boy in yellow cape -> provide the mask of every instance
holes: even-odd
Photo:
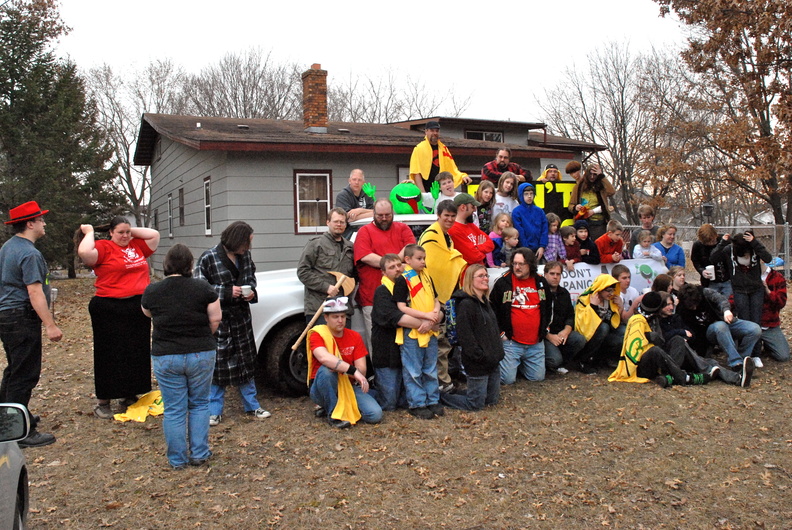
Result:
[[[587,340],[586,345],[573,359],[573,366],[583,373],[590,374],[596,373],[595,364],[610,364],[611,368],[615,366],[622,343],[626,327],[621,322],[621,309],[613,298],[620,294],[620,287],[618,281],[609,274],[601,274],[594,281],[591,286],[580,295],[575,306],[575,329]]]
[[[308,346],[311,353],[308,357],[309,386],[311,399],[320,407],[317,411],[317,416],[326,415],[330,425],[339,429],[347,428],[361,420],[367,423],[379,423],[382,418],[382,409],[374,398],[369,393],[369,385],[366,376],[366,358],[368,352],[360,334],[352,330],[346,328],[348,297],[341,297],[324,301],[323,312],[327,324],[316,326],[308,332]]]
[[[438,359],[437,332],[434,328],[422,333],[420,329],[411,329],[408,334],[404,329],[401,351],[403,381],[410,414],[422,419],[430,419],[444,414],[444,410],[439,401],[440,395],[437,369]],[[400,312],[415,318],[428,320],[435,324],[439,324],[442,318],[441,307],[430,276],[424,271],[426,263],[426,254],[423,248],[418,245],[410,244],[404,248],[405,271],[394,283],[393,297]]]

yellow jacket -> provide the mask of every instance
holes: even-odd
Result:
[[[601,274],[594,281],[591,286],[580,295],[575,306],[575,330],[582,334],[587,342],[591,339],[602,321],[595,309],[590,306],[590,297],[592,293],[599,292],[610,286],[615,286],[615,296],[620,295],[620,287],[618,281],[609,274]],[[614,329],[620,325],[621,321],[620,313],[621,311],[617,304],[612,299],[610,302],[610,307],[613,313],[610,323]]]
[[[426,266],[425,271],[431,278],[438,296],[439,301],[443,304],[448,301],[458,285],[460,275],[467,264],[459,251],[453,248],[453,243],[449,246],[446,242],[446,238],[438,222],[435,222],[423,232],[418,241],[419,245],[423,247],[426,252]]]
[[[644,352],[654,346],[648,341],[646,334],[652,331],[644,315],[640,314],[635,314],[629,319],[626,330],[622,349],[619,362],[614,372],[609,376],[608,381],[614,381],[644,383],[648,382],[648,379],[637,376],[637,365],[641,358]]]
[[[409,177],[415,182],[416,174],[421,174],[423,178],[428,177],[431,171],[432,159],[432,146],[426,138],[416,146],[412,153],[410,161],[410,173]],[[438,145],[439,172],[448,171],[454,176],[454,187],[460,186],[467,174],[460,171],[457,167],[452,155],[446,146],[438,140],[437,147]],[[431,190],[424,190],[428,192]]]

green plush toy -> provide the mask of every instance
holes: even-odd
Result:
[[[408,214],[431,213],[431,210],[426,209],[422,203],[422,196],[418,187],[413,182],[403,182],[394,187],[391,192],[389,198],[394,210],[394,214]]]

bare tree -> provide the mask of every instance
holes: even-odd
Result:
[[[271,52],[265,56],[260,49],[253,48],[239,55],[231,53],[224,56],[217,64],[204,68],[199,74],[191,76],[184,85],[184,93],[188,112],[201,116],[247,118],[284,119],[298,119],[301,115],[302,88],[300,69],[296,64],[277,64],[271,57]]]
[[[169,60],[159,60],[152,62],[141,71],[117,74],[107,65],[90,70],[86,76],[88,91],[97,108],[99,125],[111,142],[113,150],[112,164],[117,168],[118,174],[116,182],[125,197],[138,225],[145,226],[149,223],[148,203],[150,191],[150,181],[149,166],[135,166],[133,162],[134,151],[140,126],[140,117],[145,112],[161,112],[181,113],[184,107],[181,95],[181,86],[184,80],[184,72]]]

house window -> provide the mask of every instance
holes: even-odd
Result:
[[[178,197],[179,219],[179,226],[185,226],[185,208],[184,189],[180,188],[178,192]]]
[[[465,131],[465,138],[467,139],[489,141],[503,143],[503,132],[481,131]]]
[[[206,177],[204,180],[204,211],[205,221],[204,226],[206,235],[211,235],[211,177]]]
[[[330,208],[331,186],[331,171],[327,170],[313,171],[294,171],[295,207],[295,233],[314,233],[327,231],[326,216]]]
[[[169,237],[173,237],[173,201],[172,194],[168,194],[168,233]]]

